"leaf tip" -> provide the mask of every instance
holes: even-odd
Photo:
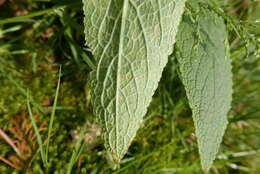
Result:
[[[119,168],[120,167],[121,157],[116,154],[116,153],[109,151],[107,151],[105,155],[106,158],[109,165],[112,170],[115,170]]]
[[[206,174],[208,174],[210,169],[211,169],[211,168],[213,164],[214,159],[210,160],[205,161],[201,160],[201,164],[203,172]]]
[[[202,167],[202,171],[203,170],[205,174],[209,174],[208,173],[210,169],[209,167]]]

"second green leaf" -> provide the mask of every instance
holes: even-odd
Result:
[[[232,92],[232,81],[231,62],[227,38],[227,33],[224,20],[212,11],[202,8],[197,14],[187,13],[184,16],[178,32],[176,44],[176,55],[180,68],[180,76],[185,87],[190,106],[192,110],[195,127],[196,135],[198,139],[199,152],[201,160],[202,167],[206,172],[211,167],[217,153],[228,122],[227,119],[227,114],[231,106]]]

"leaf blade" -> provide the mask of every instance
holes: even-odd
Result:
[[[231,106],[232,94],[232,73],[231,60],[229,54],[229,50],[227,42],[227,33],[223,19],[213,12],[206,9],[201,9],[196,19],[198,23],[193,23],[189,16],[187,14],[183,16],[183,21],[180,25],[179,33],[177,35],[176,47],[177,49],[176,56],[180,66],[180,76],[183,82],[192,112],[196,133],[198,140],[199,151],[202,167],[206,172],[210,169],[215,158],[224,134],[226,127],[228,123],[227,118],[227,114]]]
[[[142,122],[142,119],[152,98],[153,93],[156,89],[162,73],[162,71],[167,62],[167,57],[172,51],[172,46],[175,41],[175,37],[177,32],[177,28],[184,10],[185,1],[181,0],[165,0],[161,1],[153,0],[148,1],[134,0],[117,1],[113,0],[84,0],[85,26],[86,43],[91,48],[97,63],[97,69],[92,74],[93,102],[95,115],[99,117],[104,133],[105,146],[113,163],[118,163],[127,151],[128,148]]]

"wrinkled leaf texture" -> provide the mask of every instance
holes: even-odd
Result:
[[[108,156],[114,165],[118,163],[126,153],[142,122],[148,106],[157,87],[163,70],[172,51],[178,26],[184,10],[185,0],[83,0],[85,19],[84,18],[86,44],[90,47],[97,63],[97,68],[92,72],[91,79],[94,113],[98,117],[104,133],[103,137]]]
[[[184,16],[177,35],[176,48],[176,55],[180,69],[180,76],[183,82],[192,111],[196,134],[198,141],[199,151],[202,167],[206,172],[211,167],[217,153],[228,122],[227,119],[227,114],[231,106],[232,92],[232,79],[231,62],[227,38],[227,31],[223,19],[213,12],[207,9],[201,8],[197,16],[192,18],[187,12]]]

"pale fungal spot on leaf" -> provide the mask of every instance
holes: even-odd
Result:
[[[157,24],[156,26],[155,24],[154,31],[155,36],[160,37],[161,35],[161,29],[160,24]]]
[[[132,37],[131,37],[134,42],[137,38],[136,32],[132,32]]]

